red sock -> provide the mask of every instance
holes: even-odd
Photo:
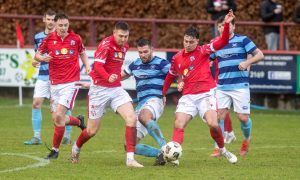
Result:
[[[173,130],[173,134],[172,141],[179,142],[177,143],[182,144],[184,139],[184,129],[178,128],[174,128]]]
[[[88,135],[87,130],[88,129],[84,129],[81,133],[76,141],[76,144],[78,148],[81,148],[84,143],[88,141],[91,137]]]
[[[56,125],[54,129],[53,142],[53,147],[57,149],[59,149],[59,147],[61,143],[64,133],[65,129],[65,126],[57,127]]]
[[[223,148],[224,146],[224,137],[223,137],[221,128],[220,127],[216,130],[210,129],[210,133],[212,138],[214,139],[217,144],[219,148]]]
[[[71,125],[76,126],[80,125],[80,120],[76,117],[72,116],[69,116],[69,121],[68,125]]]
[[[137,133],[136,127],[132,127],[126,126],[125,135],[126,147],[126,151],[129,152],[135,152],[136,141]]]
[[[224,120],[224,131],[231,132],[232,132],[232,124],[230,116],[230,115],[229,111],[226,115],[226,116]]]

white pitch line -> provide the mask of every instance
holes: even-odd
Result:
[[[1,153],[0,155],[7,156],[18,156],[27,158],[32,159],[38,161],[37,163],[32,164],[22,167],[13,168],[0,171],[0,173],[5,173],[10,172],[19,171],[31,168],[35,168],[45,166],[50,163],[50,161],[45,159],[34,156],[24,154],[14,153]]]

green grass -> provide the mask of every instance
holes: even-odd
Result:
[[[1,123],[0,130],[1,134],[0,159],[0,179],[184,179],[298,179],[300,172],[300,163],[298,151],[300,147],[300,113],[295,111],[291,112],[281,111],[252,111],[253,128],[252,141],[249,154],[245,157],[238,157],[238,163],[233,165],[228,163],[224,158],[213,158],[209,156],[212,151],[213,144],[207,126],[197,117],[189,124],[185,131],[185,140],[183,146],[183,154],[178,168],[169,166],[159,167],[152,166],[154,159],[139,156],[135,158],[146,167],[139,169],[130,169],[125,166],[125,153],[123,149],[124,135],[124,122],[109,109],[103,119],[102,126],[98,134],[82,148],[80,164],[73,165],[69,161],[71,146],[61,146],[59,158],[42,167],[31,168],[9,172],[4,171],[28,166],[39,162],[23,155],[28,155],[43,158],[48,153],[44,145],[34,146],[23,146],[23,141],[32,137],[31,118],[31,99],[24,99],[24,107],[18,107],[17,99],[0,98],[0,119]],[[175,106],[168,106],[159,122],[166,139],[170,140],[172,135]],[[46,104],[43,109],[42,140],[50,146],[52,141],[53,126],[50,117],[49,109]],[[232,144],[226,146],[233,153],[238,154],[242,139],[242,136],[236,116],[232,114],[234,128],[238,139]],[[72,114],[82,113],[87,114],[85,101],[78,101]],[[72,139],[76,139],[79,134],[79,128],[73,127]],[[152,139],[147,136],[142,142],[148,144],[155,145]],[[9,155],[5,153],[15,153]]]

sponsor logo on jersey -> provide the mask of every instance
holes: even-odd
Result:
[[[75,41],[73,40],[71,40],[70,43],[70,45],[74,46],[75,45]]]
[[[192,71],[194,67],[192,64],[189,68],[190,71]]]
[[[67,55],[68,51],[66,48],[62,48],[61,50],[61,54],[65,55],[66,53]]]
[[[151,65],[150,68],[151,69],[155,69],[155,65]]]
[[[60,54],[59,50],[55,50],[55,55],[59,55]]]
[[[190,56],[189,60],[192,61],[196,60],[195,59],[195,57],[194,56]]]
[[[74,50],[70,50],[69,54],[72,55],[74,54]]]
[[[233,43],[232,46],[233,47],[237,47],[238,44],[237,43]]]

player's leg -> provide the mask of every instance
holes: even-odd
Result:
[[[230,163],[234,163],[238,161],[237,160],[236,156],[227,150],[226,149],[224,145],[224,138],[222,132],[222,130],[219,125],[218,120],[218,115],[216,110],[217,104],[216,98],[215,95],[215,89],[211,89],[211,91],[200,95],[200,98],[197,104],[197,108],[199,112],[200,117],[206,122],[210,130],[210,134],[213,139],[217,144],[220,150],[221,155],[225,157]]]
[[[89,117],[87,124],[87,128],[83,130],[75,142],[72,147],[71,158],[71,162],[74,163],[78,163],[79,161],[79,159],[80,151],[83,145],[84,144],[90,140],[88,139],[90,139],[95,136],[99,129],[101,125],[101,118],[99,117],[100,118],[90,119]],[[92,118],[94,118],[93,115]]]
[[[72,126],[70,125],[66,125],[65,127],[65,131],[64,136],[62,140],[62,144],[65,145],[67,145],[72,144],[71,135],[72,130]],[[69,109],[66,113],[67,116],[71,116],[72,114],[70,110]]]
[[[235,141],[236,139],[232,126],[232,122],[231,120],[230,113],[229,111],[226,115],[225,119],[224,120],[224,133],[225,143],[228,144],[229,144]]]
[[[116,110],[121,117],[125,120],[125,125],[126,127],[125,132],[126,150],[127,154],[126,165],[129,167],[143,167],[143,165],[139,164],[134,158],[134,154],[136,146],[136,135],[137,137],[136,123],[137,119],[132,105],[131,102],[128,102],[119,106],[116,105],[116,103],[118,102],[114,101],[115,102],[113,106],[117,106],[117,108]]]
[[[35,85],[33,98],[32,109],[32,126],[34,133],[34,135],[32,139],[24,142],[25,145],[37,145],[42,143],[41,138],[41,133],[42,117],[42,113],[41,109],[44,99],[45,98],[49,98],[50,96],[50,86],[48,81],[37,80],[36,84]]]
[[[238,118],[240,121],[241,128],[244,138],[241,149],[240,150],[240,155],[243,156],[248,152],[249,148],[251,134],[252,128],[252,121],[250,118],[250,93],[249,89],[238,89],[240,90],[236,90],[233,95],[234,101],[233,100],[234,110],[237,114]]]

